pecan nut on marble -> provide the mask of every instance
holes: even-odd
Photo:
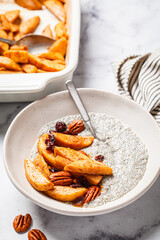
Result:
[[[84,129],[84,124],[82,120],[76,119],[78,120],[73,121],[68,127],[68,129],[70,133],[71,134],[75,135],[83,131]]]
[[[87,191],[87,192],[84,199],[84,204],[89,203],[91,201],[92,201],[101,194],[101,188],[97,186],[91,186]]]
[[[25,216],[21,215],[16,216],[13,222],[13,226],[16,232],[23,232],[27,231],[31,224],[32,220],[31,216],[29,216],[31,215],[27,213]]]
[[[63,171],[59,171],[59,172],[52,173],[49,177],[50,181],[53,183],[55,184],[53,185],[66,186],[70,186],[68,185],[72,184],[73,180],[71,174],[68,172]]]
[[[33,229],[29,231],[28,234],[28,240],[47,240],[46,236],[39,230],[37,229]]]

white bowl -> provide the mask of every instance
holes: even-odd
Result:
[[[122,197],[116,200],[99,207],[93,208],[80,208],[54,200],[33,189],[26,179],[24,169],[24,161],[25,157],[30,157],[30,153],[39,131],[46,123],[68,115],[78,114],[78,112],[68,92],[66,91],[50,95],[29,105],[19,113],[10,126],[7,132],[4,142],[4,159],[6,170],[10,179],[17,189],[28,198],[38,205],[51,211],[66,215],[81,216],[89,216],[107,213],[121,208],[131,203],[143,194],[153,183],[159,175],[160,167],[160,160],[159,162],[160,150],[159,144],[160,142],[160,130],[157,124],[151,115],[134,102],[120,96],[98,90],[88,89],[80,89],[79,92],[83,100],[88,112],[96,112],[105,113],[119,119],[125,124],[131,127],[141,138],[149,152],[149,157],[145,174],[136,187]]]

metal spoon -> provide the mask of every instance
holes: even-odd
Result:
[[[70,80],[69,80],[66,82],[66,86],[69,92],[77,107],[85,123],[87,124],[91,131],[93,136],[97,139],[97,137],[92,125],[91,122],[90,118],[80,97],[80,96],[75,87],[72,81]]]
[[[2,42],[6,43],[10,45],[20,45],[22,44],[28,46],[29,50],[29,52],[34,54],[39,53],[41,53],[47,50],[47,47],[51,46],[55,40],[51,38],[42,35],[32,34],[28,34],[26,35],[25,35],[18,40],[16,41],[5,39],[0,37],[0,42]]]

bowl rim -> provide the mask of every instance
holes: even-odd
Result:
[[[46,204],[32,196],[27,192],[17,183],[9,169],[6,158],[7,146],[7,141],[9,137],[10,131],[14,125],[14,124],[19,117],[20,116],[26,111],[30,108],[34,107],[33,106],[47,98],[52,98],[53,94],[55,96],[60,96],[65,94],[69,92],[66,90],[67,91],[63,91],[51,94],[41,99],[35,101],[31,103],[19,112],[13,120],[10,125],[6,133],[3,144],[3,160],[6,171],[8,176],[10,180],[17,189],[25,196],[36,204],[50,211],[64,215],[73,216],[89,216],[100,215],[112,212],[122,208],[128,205],[137,199],[141,196],[151,187],[158,177],[160,172],[160,164],[155,175],[150,183],[144,187],[142,191],[138,191],[132,198],[131,196],[129,200],[124,200],[123,203],[117,205],[112,207],[109,209],[97,209],[100,207],[92,208],[81,208],[77,211],[78,208],[74,208],[76,209],[76,211],[60,209],[58,209],[55,207],[46,206]],[[89,88],[78,88],[77,90],[81,93],[89,91],[96,92],[109,95],[112,97],[114,97],[122,99],[126,102],[137,107],[146,114],[147,114],[150,119],[155,122],[155,125],[160,134],[160,129],[157,123],[151,114],[149,113],[143,108],[135,102],[123,96],[105,91],[97,89]],[[55,201],[57,200],[52,200]]]

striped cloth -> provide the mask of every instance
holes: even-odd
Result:
[[[123,60],[124,61],[114,62],[112,65],[115,76],[117,80],[118,87],[120,94],[129,98],[133,100],[139,104],[152,114],[156,121],[160,126],[160,49],[151,54],[147,54],[143,56],[138,55],[129,57]]]

